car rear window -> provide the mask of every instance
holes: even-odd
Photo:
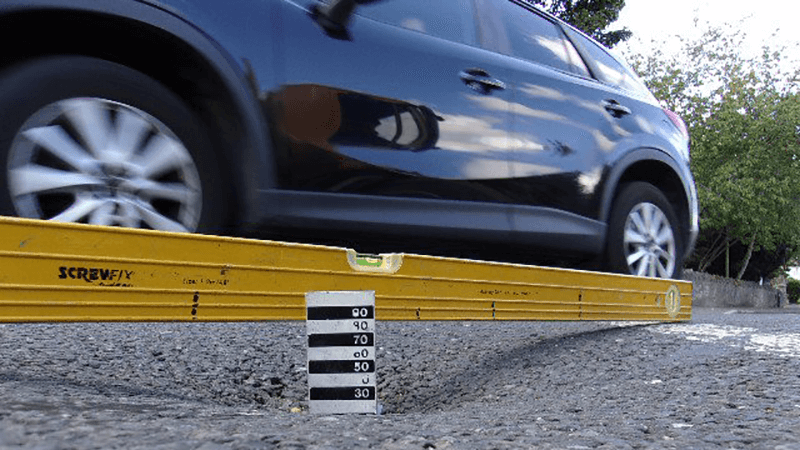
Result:
[[[570,38],[576,41],[581,48],[586,52],[586,55],[596,67],[596,77],[604,82],[628,91],[650,96],[649,91],[646,86],[632,69],[623,62],[614,57],[604,48],[599,44],[580,33],[573,30],[568,30]]]
[[[589,71],[573,45],[566,37],[560,27],[543,16],[510,0],[492,1],[492,7],[497,8],[504,25],[508,48],[499,48],[501,52],[537,63],[546,65],[556,69],[586,77],[590,76]]]

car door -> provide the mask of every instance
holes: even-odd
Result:
[[[609,156],[630,133],[623,127],[624,108],[616,104],[618,94],[598,82],[558,23],[534,9],[514,0],[479,0],[478,4],[487,19],[497,22],[489,45],[495,50],[509,56],[500,76],[506,80],[512,98],[507,108],[513,123],[511,133],[524,138],[528,145],[518,147],[509,157],[519,202],[532,207],[516,209],[514,215],[514,226],[519,238],[560,248],[594,252],[600,251],[603,241],[604,225],[599,222],[600,214],[601,183]]]
[[[493,202],[509,202],[505,187],[511,175],[508,159],[510,149],[507,113],[490,102],[507,102],[510,94],[494,73],[501,58],[478,47],[471,0],[376,0],[358,5],[343,33],[326,32],[308,11],[328,6],[322,2],[301,0],[284,3],[281,71],[283,82],[280,90],[271,94],[276,133],[281,137],[280,170],[284,185],[299,190]]]

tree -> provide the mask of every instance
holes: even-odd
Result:
[[[701,271],[709,268],[720,256],[729,254],[731,245],[737,242],[745,246],[745,254],[734,264],[739,280],[744,274],[755,250],[773,251],[781,246],[788,248],[788,258],[800,252],[800,127],[800,98],[797,93],[798,71],[787,70],[781,63],[782,51],[766,48],[755,58],[742,53],[744,34],[709,27],[699,39],[682,42],[682,54],[669,56],[658,50],[644,56],[633,56],[632,61],[656,95],[687,120],[691,133],[692,167],[697,183],[701,209],[701,223],[706,239],[691,262]]]
[[[620,11],[625,5],[625,0],[527,0],[528,2],[539,6],[596,39],[610,48],[631,37],[631,31],[624,29],[606,31],[609,26],[618,19]]]
[[[775,249],[771,250],[762,249],[753,251],[744,273],[741,279],[757,282],[773,278],[779,274],[787,272],[789,266],[794,265],[788,258],[791,248],[786,244],[778,244]],[[718,257],[714,259],[708,258],[703,271],[709,273],[724,276],[736,275],[740,270],[748,250],[748,246],[737,240],[730,240],[728,247],[722,247]],[[699,269],[700,256],[708,254],[709,246],[721,237],[719,230],[703,228],[701,231],[696,248],[695,257],[688,262],[689,266],[695,269]]]

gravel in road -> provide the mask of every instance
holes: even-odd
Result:
[[[0,448],[5,449],[471,449],[745,449],[800,450],[800,315],[697,310],[691,323],[637,325],[603,322],[377,322],[377,369],[380,415],[312,415],[307,412],[305,326],[300,322],[218,323],[0,324]]]

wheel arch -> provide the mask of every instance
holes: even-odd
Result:
[[[100,58],[130,67],[155,79],[177,94],[200,118],[204,125],[210,129],[209,137],[215,150],[222,161],[230,162],[226,168],[235,189],[234,199],[244,199],[232,209],[239,212],[233,224],[237,228],[253,220],[258,190],[267,187],[275,180],[273,160],[269,157],[269,139],[268,126],[246,76],[221,48],[202,32],[174,14],[152,6],[132,1],[101,2],[77,0],[69,4],[52,0],[9,0],[0,7],[0,40],[20,43],[4,48],[0,70],[28,60],[52,55],[69,54]],[[47,30],[47,33],[36,33],[31,30]]]
[[[691,231],[688,224],[692,221],[690,200],[691,192],[687,191],[688,184],[694,181],[685,179],[677,162],[667,154],[657,149],[644,148],[627,154],[622,158],[610,169],[605,186],[601,206],[601,221],[608,222],[614,200],[621,187],[627,183],[638,181],[650,183],[660,190],[668,199],[672,205],[677,205],[676,214],[680,223],[683,240],[686,247],[692,247]]]

